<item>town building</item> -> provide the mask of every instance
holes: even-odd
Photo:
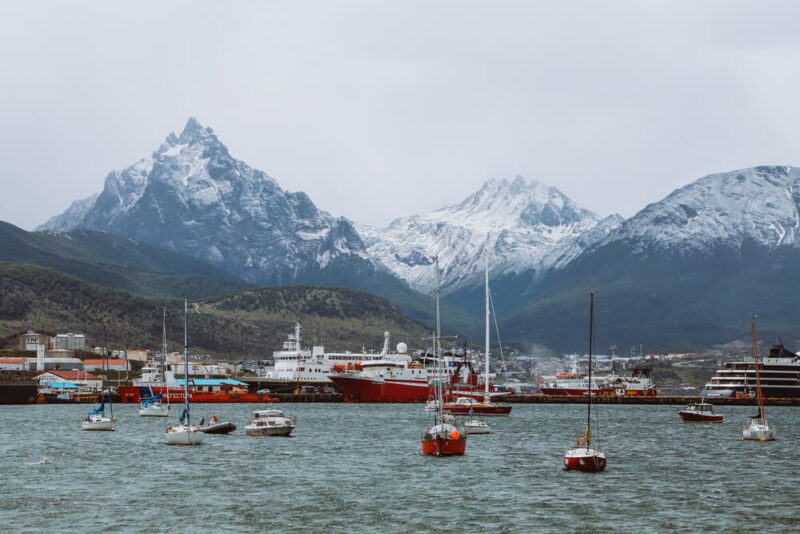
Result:
[[[26,370],[26,360],[23,358],[0,358],[0,371],[21,371]]]
[[[25,351],[37,351],[39,346],[41,345],[47,348],[49,344],[50,337],[45,334],[34,332],[30,330],[20,336],[19,349]]]
[[[57,334],[53,340],[53,349],[70,350],[74,351],[78,350],[82,351],[85,350],[86,344],[85,335],[81,334],[65,333],[67,334]]]
[[[83,369],[88,372],[103,372],[104,368],[104,359],[87,359],[83,361]],[[130,364],[127,360],[115,359],[109,359],[107,363],[109,370],[120,372],[130,371]]]
[[[67,382],[83,387],[94,390],[100,390],[102,387],[102,380],[93,374],[82,371],[52,371],[47,371],[34,378],[39,382],[40,387],[45,386],[49,387],[51,383]]]

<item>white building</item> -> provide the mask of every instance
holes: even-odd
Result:
[[[40,386],[46,386],[51,383],[56,382],[70,382],[78,386],[94,390],[100,390],[102,387],[102,380],[98,377],[92,374],[81,371],[47,371],[34,378],[39,382]]]
[[[53,340],[53,349],[70,350],[84,350],[86,345],[85,339],[85,335],[81,334],[65,333],[67,334],[57,334]]]
[[[0,358],[0,371],[19,371],[26,370],[26,362],[24,358]]]
[[[104,359],[87,359],[83,361],[83,369],[88,372],[102,372],[104,369]],[[109,359],[107,363],[110,370],[119,372],[130,371],[130,365],[127,360]]]

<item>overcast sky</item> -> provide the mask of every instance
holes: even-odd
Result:
[[[459,202],[489,178],[522,176],[555,186],[579,204],[604,216],[615,212],[627,216],[705,174],[762,164],[798,164],[800,155],[800,2],[727,1],[541,2],[366,2],[40,2],[1,0],[0,11],[0,219],[30,229],[65,209],[71,201],[101,191],[106,174],[152,153],[171,130],[179,132],[190,115],[212,127],[234,156],[271,175],[288,191],[305,191],[319,207],[362,223],[384,226],[395,218]]]

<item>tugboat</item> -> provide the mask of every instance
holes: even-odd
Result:
[[[719,423],[723,421],[723,416],[714,413],[712,405],[701,400],[701,402],[689,404],[683,409],[678,411],[683,423]]]
[[[565,454],[563,462],[565,470],[576,470],[594,473],[605,471],[607,461],[605,453],[597,447],[592,445],[591,422],[591,400],[592,394],[589,390],[587,397],[587,428],[585,432],[576,436],[576,445],[571,447]],[[590,295],[590,313],[589,346],[588,383],[591,383],[592,365],[593,333],[593,291]]]

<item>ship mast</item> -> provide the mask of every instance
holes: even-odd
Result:
[[[444,424],[443,417],[443,395],[442,382],[444,369],[442,363],[442,357],[440,353],[440,338],[441,334],[440,319],[440,289],[438,255],[435,258],[436,288],[436,331],[434,339],[434,353],[438,363],[439,377],[437,381],[438,399],[438,405],[440,420],[440,424]]]
[[[184,352],[185,360],[185,385],[184,389],[185,399],[186,422],[187,430],[190,426],[189,392],[188,382],[189,380],[189,375],[188,370],[189,366],[188,349],[188,302],[185,298],[184,309],[184,328],[185,348]]]
[[[758,359],[757,344],[755,326],[755,315],[751,320],[754,346],[755,364],[757,380],[757,383],[760,413],[762,422],[766,427],[767,423],[766,418],[763,407],[763,398],[761,390],[760,375],[759,364]]]
[[[591,442],[591,432],[590,428],[591,414],[592,386],[592,362],[593,340],[593,303],[594,293],[590,292],[590,317],[589,340],[589,352],[588,375],[588,394],[587,417],[587,429],[585,438],[586,442],[586,447],[588,448]]]
[[[489,361],[490,339],[490,309],[489,282],[488,259],[488,253],[485,253],[485,375],[484,380],[485,384],[484,395],[484,401],[489,403]]]

